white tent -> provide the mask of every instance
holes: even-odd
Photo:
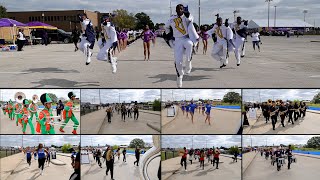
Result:
[[[310,24],[299,19],[276,19],[276,28],[299,28],[312,27],[314,26]],[[250,20],[248,24],[248,28],[251,29],[261,28],[268,27],[268,19],[252,19],[254,20]],[[269,27],[272,28],[274,28],[274,19],[270,19],[269,23]]]

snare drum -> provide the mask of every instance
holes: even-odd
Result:
[[[278,163],[282,165],[283,163],[284,165],[284,158],[278,158]]]

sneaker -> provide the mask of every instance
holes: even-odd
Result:
[[[186,172],[187,172],[186,168],[185,171]]]
[[[183,76],[179,76],[181,77],[177,77],[177,87],[180,88],[182,87],[182,82]]]
[[[191,61],[187,61],[189,62],[186,62],[186,74],[190,74],[192,69],[192,65]]]
[[[60,127],[59,131],[64,133],[65,131],[61,128]]]
[[[113,57],[112,61],[111,59],[112,73],[116,73],[117,69],[117,58],[115,57]]]

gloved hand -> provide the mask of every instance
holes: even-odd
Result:
[[[190,12],[188,11],[184,11],[184,14],[188,19],[190,15]]]

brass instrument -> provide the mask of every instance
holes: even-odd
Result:
[[[280,111],[279,114],[280,116],[286,114],[286,113],[288,110],[284,111]]]
[[[32,101],[35,105],[35,110],[34,111],[30,110],[31,113],[36,113],[38,109],[38,106],[36,105],[38,101],[39,97],[38,99],[38,94],[37,96],[36,94],[32,96]]]
[[[22,103],[25,98],[26,100],[26,95],[22,92],[17,92],[16,94],[15,92],[14,98],[18,104],[23,104]],[[15,114],[20,114],[21,110],[22,110],[23,106],[21,105],[20,108],[15,110]],[[19,98],[20,97],[22,98]]]
[[[276,112],[280,111],[278,109],[272,112],[270,112],[270,116],[274,116],[276,113]]]

